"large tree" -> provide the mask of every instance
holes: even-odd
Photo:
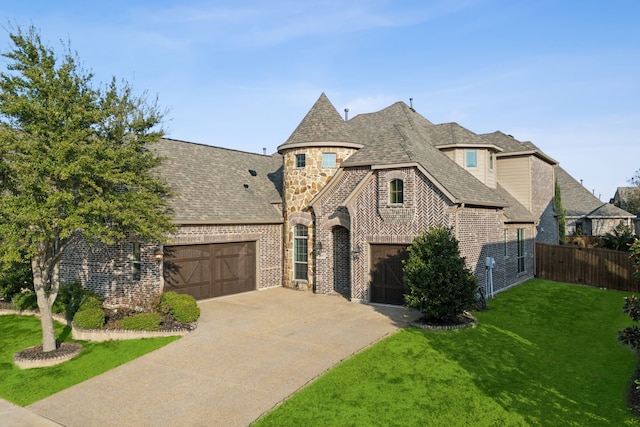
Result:
[[[43,350],[47,352],[57,349],[51,309],[58,293],[60,262],[66,249],[80,240],[110,244],[132,235],[147,241],[161,241],[172,226],[167,201],[170,192],[156,172],[160,161],[149,146],[162,137],[163,112],[159,108],[156,100],[149,102],[145,94],[137,97],[126,82],[118,83],[114,77],[109,84],[94,86],[92,73],[84,71],[76,54],[64,42],[61,56],[42,42],[38,31],[32,27],[25,31],[19,28],[9,34],[12,45],[3,54],[7,68],[0,75],[0,261],[30,260],[42,326]]]

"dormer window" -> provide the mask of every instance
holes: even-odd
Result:
[[[403,199],[403,181],[400,179],[393,179],[389,184],[389,204],[402,204],[404,200]]]
[[[306,155],[304,154],[296,154],[296,168],[304,168],[306,165]]]
[[[473,149],[471,150],[466,150],[465,155],[465,162],[466,168],[477,168],[478,164],[477,163],[477,150]]]
[[[489,154],[489,169],[492,170],[494,169],[494,154],[495,153],[491,152]]]

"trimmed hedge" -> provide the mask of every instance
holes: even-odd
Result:
[[[122,319],[119,323],[122,328],[126,330],[135,330],[156,331],[160,329],[160,325],[162,321],[162,317],[160,313],[154,313],[142,312]]]
[[[195,321],[199,318],[200,310],[194,297],[184,294],[178,294],[174,292],[167,292],[162,295],[160,301],[158,309],[162,314],[172,314],[177,322],[190,323]]]
[[[82,310],[77,311],[73,318],[73,322],[74,326],[84,329],[99,329],[103,327],[105,323],[105,313],[101,307],[99,308],[93,307],[95,308],[89,308]]]
[[[13,295],[11,302],[15,309],[20,310],[34,310],[38,309],[37,297],[34,291],[29,290],[29,291],[20,292]]]

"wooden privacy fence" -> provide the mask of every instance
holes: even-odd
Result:
[[[542,279],[595,286],[605,288],[633,292],[640,292],[640,282],[633,277],[634,266],[628,252],[624,252],[602,249],[581,248],[573,246],[561,246],[536,243],[536,276]]]

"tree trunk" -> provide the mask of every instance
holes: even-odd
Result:
[[[56,349],[56,342],[54,325],[53,323],[52,308],[57,292],[52,297],[47,292],[47,283],[49,279],[49,274],[46,261],[44,255],[36,255],[31,260],[34,284],[40,314],[40,318],[42,330],[42,344],[44,352],[52,351]]]

